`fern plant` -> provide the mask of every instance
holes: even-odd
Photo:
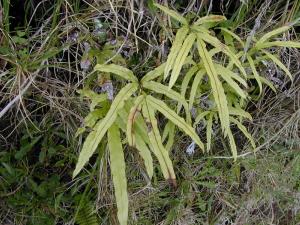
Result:
[[[140,80],[128,69],[115,64],[103,65],[99,64],[95,66],[94,71],[113,74],[128,82],[117,94],[111,103],[104,94],[99,95],[83,89],[82,93],[92,99],[91,112],[86,118],[86,122],[92,130],[87,137],[80,153],[73,177],[79,173],[97,148],[102,139],[107,135],[111,169],[118,211],[118,219],[121,225],[127,224],[128,214],[128,205],[127,182],[125,171],[125,163],[122,136],[125,135],[127,144],[137,149],[144,162],[146,171],[151,180],[153,173],[153,165],[152,152],[156,157],[160,165],[163,177],[176,187],[176,177],[169,152],[175,137],[175,126],[179,128],[188,136],[204,151],[205,147],[195,130],[196,125],[203,120],[206,124],[207,150],[211,150],[211,144],[214,121],[219,122],[224,136],[228,138],[234,160],[237,158],[237,149],[230,125],[236,125],[249,140],[254,150],[255,142],[243,124],[243,119],[251,119],[251,115],[243,109],[250,97],[247,91],[249,79],[256,79],[261,92],[263,82],[272,86],[268,81],[258,74],[256,67],[263,54],[274,62],[290,76],[289,72],[275,56],[265,50],[272,46],[299,47],[299,43],[291,42],[267,42],[271,37],[287,30],[288,27],[280,28],[263,36],[250,50],[245,51],[245,43],[235,34],[229,30],[221,28],[224,37],[234,39],[241,44],[241,49],[232,45],[223,43],[211,33],[211,28],[227,18],[222,16],[212,15],[203,17],[190,24],[188,20],[176,12],[158,4],[154,5],[182,24],[182,27],[178,30],[166,63],[149,72]],[[192,113],[197,97],[209,89],[211,93],[208,97],[213,104],[207,110],[198,109],[194,118],[194,123],[192,127]],[[157,112],[161,114],[168,120],[161,136],[156,116]],[[177,102],[176,107],[167,104],[163,101],[164,97]],[[245,73],[248,66],[252,70],[253,76]],[[157,80],[161,78],[165,81],[169,79],[167,86]],[[180,79],[184,66],[187,71],[186,75]],[[175,90],[174,86],[180,87],[180,93]],[[102,104],[102,108],[98,109],[97,104]],[[193,51],[195,45],[197,52]],[[162,144],[168,139],[167,144]],[[223,60],[219,59],[221,54]]]
[[[100,120],[91,124],[93,130],[87,137],[80,153],[76,167],[73,174],[73,178],[79,173],[92,155],[103,138],[107,133],[108,141],[108,146],[110,154],[111,168],[118,210],[118,218],[121,224],[126,224],[128,212],[128,207],[127,184],[125,173],[125,162],[120,133],[125,133],[128,144],[136,148],[144,161],[146,170],[151,180],[153,173],[153,169],[151,152],[157,157],[164,177],[172,184],[176,186],[176,179],[171,159],[169,153],[163,145],[155,114],[159,112],[189,136],[203,150],[204,146],[194,129],[190,124],[191,120],[188,111],[188,105],[186,101],[180,94],[164,85],[153,80],[163,75],[165,64],[148,73],[139,82],[132,71],[118,65],[111,64],[109,65],[96,65],[95,71],[111,73],[129,81],[127,85],[121,89],[115,97],[104,117]],[[162,100],[162,95],[176,101],[186,109],[186,115],[185,119],[181,117]],[[93,94],[86,92],[84,93],[94,97],[94,104],[100,103],[106,101],[99,95],[98,102]],[[154,93],[159,97],[153,97]]]

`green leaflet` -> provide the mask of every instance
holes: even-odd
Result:
[[[231,115],[240,116],[246,118],[250,120],[252,120],[252,116],[247,112],[241,109],[232,107],[229,107],[229,114]]]
[[[285,72],[289,77],[292,82],[293,80],[293,78],[290,72],[289,71],[284,65],[277,57],[262,49],[261,51],[270,59]]]
[[[180,73],[182,67],[188,54],[196,38],[196,35],[192,33],[188,35],[183,44],[175,60],[169,83],[169,88],[172,88],[176,81]]]
[[[73,178],[77,175],[88,161],[96,149],[106,132],[116,119],[118,110],[122,108],[124,105],[125,100],[129,98],[137,89],[137,84],[136,84],[130,83],[132,84],[127,84],[124,88],[123,87],[115,98],[109,110],[104,118],[95,125],[94,129],[87,137],[83,145],[83,147],[79,155],[77,164],[75,169],[73,173]]]
[[[211,113],[211,111],[205,111],[201,113],[200,113],[196,118],[194,122],[193,127],[194,127],[207,115]]]
[[[163,143],[168,137],[167,145],[166,143],[165,147],[168,152],[169,151],[170,151],[172,146],[174,142],[175,136],[175,124],[170,121],[168,121],[163,131],[162,140]]]
[[[196,66],[192,66],[188,71],[184,77],[181,85],[181,95],[184,99],[185,98],[187,87],[188,89],[188,85],[192,77],[197,72],[198,68],[198,66],[194,65]],[[180,102],[177,107],[177,113],[179,113],[182,107],[182,105]]]
[[[228,73],[226,74],[223,72],[226,71],[226,68],[220,65],[216,66],[216,68],[217,73],[227,82],[227,83],[238,95],[245,99],[247,97],[245,93],[233,79],[232,80],[230,76],[228,76]]]
[[[260,38],[256,44],[259,45],[265,42],[270,38],[273,36],[277,35],[286,31],[290,29],[292,27],[290,26],[284,26],[279,28],[278,28],[272,31],[265,34]]]
[[[226,28],[220,27],[217,28],[223,31],[231,36],[235,39],[240,43],[242,48],[244,48],[244,44],[245,45],[241,38],[237,35],[231,31]]]
[[[98,64],[94,67],[94,71],[98,71],[110,73],[113,73],[119,76],[124,79],[129,80],[135,83],[138,83],[138,80],[134,75],[132,71],[124,67],[114,64],[104,65]]]
[[[170,52],[167,59],[166,65],[164,71],[164,79],[166,79],[168,77],[169,73],[174,66],[175,61],[182,47],[182,45],[187,35],[189,30],[188,27],[184,26],[178,30],[174,41],[171,48]]]
[[[257,71],[254,63],[253,60],[249,54],[247,54],[247,59],[249,63],[251,69],[256,81],[257,81],[259,88],[259,92],[261,95],[262,91],[262,85],[260,77]]]
[[[160,9],[168,15],[172,17],[174,19],[185,25],[188,25],[188,21],[182,16],[180,14],[173,10],[171,10],[168,8],[159,4],[155,3],[154,2],[154,6],[155,6]]]
[[[153,162],[152,158],[151,153],[147,145],[147,144],[151,144],[150,143],[146,129],[146,125],[145,127],[141,129],[137,124],[143,123],[143,125],[145,125],[143,119],[139,116],[136,118],[136,123],[135,121],[133,128],[134,126],[136,141],[135,146],[139,154],[142,158],[144,162],[145,168],[150,179],[152,178],[153,174]],[[118,114],[119,114],[115,122],[121,128],[123,132],[126,132],[126,124],[128,116],[129,113],[123,108],[123,109],[119,110]],[[138,117],[140,120],[137,119]],[[132,105],[129,106],[132,107]]]
[[[251,135],[247,130],[247,128],[243,125],[242,124],[242,123],[235,119],[231,117],[230,119],[231,121],[232,122],[237,125],[238,128],[242,131],[245,136],[250,142],[250,144],[251,144],[254,151],[255,151],[256,147],[256,145]]]
[[[207,151],[208,153],[211,149],[211,145],[212,131],[212,124],[213,114],[211,113],[208,117],[206,130],[207,146]]]
[[[217,72],[206,48],[204,41],[202,40],[200,36],[198,36],[197,43],[199,54],[202,60],[203,60],[204,66],[208,75],[211,85],[214,98],[215,101],[217,106],[222,128],[223,131],[225,136],[226,136],[229,130],[229,113],[227,104],[227,100],[221,81],[219,80]]]
[[[139,152],[140,155],[144,161],[145,167],[148,175],[150,179],[151,180],[153,176],[153,161],[150,150],[149,149],[145,142],[143,141],[142,137],[137,134],[136,135],[136,147]]]
[[[164,63],[162,64],[153,70],[152,70],[145,75],[141,80],[142,85],[143,83],[148,81],[153,80],[162,75],[163,75],[165,67],[166,67],[166,63]]]
[[[241,77],[237,74],[219,64],[215,63],[214,65],[216,68],[220,76],[226,76],[233,79],[237,81],[245,87],[248,87],[247,82]]]
[[[162,101],[154,98],[155,97],[149,96],[147,96],[146,99],[147,99],[147,103],[155,109],[161,112],[164,116],[170,120],[183,131],[191,138],[192,138],[199,147],[203,150],[204,150],[204,146],[199,137],[196,133],[193,127],[192,127],[187,123],[184,120],[184,119],[179,116],[172,110]]]
[[[173,167],[171,159],[170,159],[168,151],[165,149],[162,143],[161,137],[157,126],[157,121],[155,117],[155,113],[153,108],[148,104],[148,102],[147,98],[146,98],[142,106],[142,110],[148,126],[148,133],[150,141],[151,147],[151,149],[157,158],[159,162],[164,178],[176,186],[176,178]]]
[[[237,150],[234,138],[232,133],[231,130],[229,130],[228,135],[229,142],[231,150],[234,160],[235,162],[237,159]]]
[[[265,78],[260,76],[259,78],[261,82],[267,85],[268,86],[276,93],[276,89],[272,83],[268,80]],[[257,78],[252,75],[249,75],[248,78],[251,79],[255,79]]]
[[[227,20],[226,17],[219,15],[207,15],[209,16],[205,16],[198,19],[198,20],[193,24],[197,26],[204,23],[219,22],[226,20]]]
[[[205,74],[205,70],[203,69],[202,69],[198,71],[193,81],[192,87],[190,92],[189,101],[189,109],[191,110],[193,106],[194,102],[198,87],[202,79]]]
[[[137,97],[129,113],[127,121],[126,135],[127,137],[128,143],[130,146],[134,146],[135,144],[135,134],[133,129],[133,125],[135,121],[135,118],[139,110],[140,105],[144,98],[144,96],[140,96],[138,97]]]
[[[128,217],[128,202],[127,183],[125,171],[125,162],[123,150],[120,137],[119,128],[113,123],[108,130],[108,146],[110,154],[110,165],[113,181],[118,212],[117,213],[118,218],[120,225],[126,225]]]
[[[246,72],[243,66],[239,60],[238,56],[233,53],[229,48],[229,47],[224,44],[221,42],[215,37],[205,33],[200,33],[202,34],[198,34],[198,38],[199,38],[215,47],[216,48],[225,53],[231,60],[239,69],[245,78],[247,76]]]
[[[176,101],[182,105],[184,106],[186,113],[187,118],[187,122],[190,123],[191,121],[188,105],[184,97],[180,95],[180,94],[173,90],[168,88],[168,87],[157,82],[151,81],[143,83],[143,87],[153,91],[164,95]]]
[[[274,41],[272,42],[265,42],[261,44],[257,44],[255,45],[255,49],[260,50],[258,49],[273,47],[287,47],[296,48],[300,48],[300,44],[299,42],[289,41]]]

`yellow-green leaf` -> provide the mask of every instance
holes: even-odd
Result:
[[[147,145],[143,140],[143,139],[140,135],[136,134],[136,147],[139,152],[139,153],[143,160],[145,165],[145,168],[150,179],[151,181],[153,174],[153,161],[150,150],[149,149]]]
[[[191,79],[198,70],[198,66],[196,65],[194,66],[192,66],[188,71],[184,77],[181,85],[181,96],[185,99],[186,92],[188,87],[188,85]],[[179,103],[177,107],[177,113],[179,113],[182,107],[182,104]]]
[[[193,127],[197,127],[195,126],[206,116],[212,112],[210,111],[205,111],[201,113],[196,117],[196,118],[194,122]]]
[[[106,132],[116,119],[118,110],[122,108],[124,106],[125,100],[129,98],[137,89],[137,84],[132,83],[128,84],[124,87],[124,89],[123,87],[115,98],[109,110],[104,118],[95,125],[94,129],[87,137],[83,145],[83,147],[79,155],[77,164],[75,169],[73,173],[73,177],[75,177],[81,170],[88,161],[96,149]]]
[[[142,102],[144,98],[144,96],[142,95],[138,97],[137,97],[134,104],[131,109],[128,116],[127,122],[126,137],[127,135],[128,144],[131,146],[135,146],[135,134],[133,129],[133,125],[135,120],[135,118],[140,109],[140,105]]]
[[[155,109],[161,112],[164,116],[170,120],[183,131],[191,138],[192,138],[199,147],[203,150],[204,150],[204,146],[199,137],[195,131],[193,127],[192,127],[187,123],[186,123],[184,119],[177,115],[177,113],[172,110],[162,101],[155,98],[151,96],[147,96],[146,98],[149,105],[150,105]]]
[[[226,68],[220,65],[217,66],[215,63],[217,73],[224,79],[227,83],[237,94],[243,98],[245,98],[247,97],[246,94],[233,79],[229,76],[228,77],[228,72],[226,75]]]
[[[177,31],[175,39],[173,43],[169,54],[167,60],[166,65],[164,71],[164,78],[165,80],[168,76],[170,71],[174,68],[174,64],[177,57],[182,47],[182,45],[187,35],[189,30],[188,27],[184,26]]]
[[[201,39],[206,42],[210,44],[216,48],[225,53],[238,68],[240,70],[244,77],[248,77],[247,76],[246,72],[237,55],[230,50],[230,48],[221,42],[215,37],[209,34],[203,33],[202,34],[198,34],[198,39]]]
[[[207,15],[209,16],[205,16],[198,19],[198,20],[193,24],[197,26],[198,25],[205,23],[216,22],[220,22],[226,20],[227,20],[225,16],[217,15]]]
[[[244,48],[244,44],[245,45],[241,38],[237,35],[231,31],[226,28],[220,27],[218,28],[220,29],[231,36],[235,39],[240,43],[242,48]]]
[[[133,82],[138,83],[138,80],[134,75],[132,71],[124,67],[114,64],[105,65],[103,64],[97,64],[94,68],[95,71],[99,71],[103,72],[112,73],[119,76],[124,79],[129,80]]]
[[[252,116],[247,112],[239,108],[229,107],[229,111],[230,115],[240,116],[246,118],[250,120],[252,120]]]
[[[241,77],[237,74],[233,72],[229,69],[222,66],[223,65],[217,64],[216,63],[214,64],[216,68],[219,75],[223,77],[224,76],[226,76],[233,79],[237,81],[245,87],[247,88],[248,86],[246,81]]]
[[[227,100],[221,81],[219,80],[217,72],[215,68],[212,60],[206,48],[206,46],[204,42],[201,38],[201,36],[198,36],[197,43],[199,54],[202,60],[203,60],[204,66],[208,75],[212,89],[214,99],[217,107],[222,129],[225,136],[226,136],[229,130],[229,113],[227,104]]]
[[[255,48],[258,49],[273,47],[279,47],[296,48],[300,48],[300,42],[288,41],[274,41],[272,42],[265,42],[261,44],[257,44],[256,43]]]
[[[118,210],[117,214],[120,225],[126,225],[128,217],[128,202],[127,183],[125,171],[125,160],[118,127],[114,123],[108,130],[108,146],[110,154],[110,165],[114,188],[115,192],[115,196]]]
[[[257,81],[259,88],[259,94],[263,93],[262,92],[262,85],[260,77],[257,71],[254,63],[252,58],[248,53],[247,55],[247,59],[249,63],[251,69],[256,81]]]
[[[292,27],[290,26],[285,26],[278,28],[274,30],[272,30],[272,31],[265,34],[257,41],[257,45],[259,45],[265,42],[272,37],[279,34],[284,32],[290,29]]]
[[[285,72],[289,77],[292,82],[293,78],[290,72],[285,66],[277,57],[262,49],[261,51],[270,59]]]
[[[171,159],[170,159],[168,151],[165,149],[162,143],[161,137],[157,126],[157,121],[155,117],[155,113],[153,107],[148,104],[147,97],[144,102],[142,108],[143,116],[145,117],[148,128],[148,133],[150,141],[151,147],[151,149],[157,158],[159,162],[164,178],[173,184],[176,184],[176,178],[173,167]]]
[[[235,162],[237,159],[237,150],[235,141],[232,133],[231,130],[229,130],[228,135],[229,142],[231,151],[232,152],[232,156],[233,156]]]
[[[250,142],[252,146],[253,150],[257,149],[256,148],[256,145],[254,141],[254,140],[251,135],[247,130],[247,129],[242,123],[237,120],[233,118],[230,118],[230,119],[233,123],[237,125],[238,128],[242,131],[245,136]]]
[[[162,64],[153,70],[152,70],[145,75],[141,80],[142,85],[143,83],[148,81],[153,80],[162,75],[163,75],[166,65],[166,63],[164,63]]]
[[[198,88],[199,85],[202,79],[205,74],[205,70],[203,69],[202,69],[198,71],[193,81],[193,82],[189,98],[189,110],[191,110],[193,106],[195,98]]]
[[[206,130],[207,146],[207,151],[208,153],[211,149],[211,145],[212,131],[212,124],[213,114],[210,114],[208,117]]]
[[[150,82],[145,82],[143,85],[143,87],[153,91],[164,95],[176,101],[182,105],[184,106],[186,113],[188,122],[191,122],[191,120],[188,105],[184,97],[180,94],[173,90],[168,88],[167,86],[163,85],[160,83],[152,81],[148,81]]]
[[[172,87],[175,83],[180,73],[182,67],[189,52],[196,38],[196,35],[192,33],[188,35],[183,44],[175,60],[169,84],[169,88],[173,88]]]
[[[175,11],[168,8],[159,4],[155,3],[154,2],[154,6],[155,6],[160,9],[168,15],[172,17],[174,19],[185,25],[188,25],[188,21],[185,18]]]

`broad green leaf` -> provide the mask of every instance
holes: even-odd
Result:
[[[143,117],[144,116],[145,117],[148,128],[148,133],[150,141],[151,147],[151,149],[157,158],[159,162],[161,169],[165,179],[176,186],[176,178],[173,167],[171,159],[170,159],[168,151],[165,149],[162,143],[161,137],[157,126],[157,121],[155,117],[155,113],[154,110],[149,104],[146,96],[146,98],[142,106]]]
[[[293,80],[293,78],[290,72],[280,60],[275,56],[264,50],[260,50],[270,59],[285,72],[289,77],[292,82]]]
[[[189,30],[188,27],[184,26],[177,31],[175,39],[173,43],[169,54],[167,60],[166,65],[164,71],[164,79],[168,78],[169,72],[174,68],[175,64],[174,66],[175,61],[178,56],[179,53],[182,48],[183,43],[186,38],[187,35]]]
[[[150,150],[149,149],[146,143],[144,142],[142,137],[137,134],[136,135],[136,147],[139,152],[139,153],[143,160],[145,165],[145,168],[150,179],[151,180],[153,176],[153,161]]]
[[[168,8],[159,4],[155,3],[154,2],[154,6],[155,6],[160,9],[168,15],[172,17],[174,19],[185,25],[188,25],[188,21],[185,18],[175,11]]]
[[[206,46],[204,42],[201,38],[201,36],[198,36],[197,43],[199,54],[202,60],[211,84],[213,95],[218,111],[219,116],[221,123],[222,130],[226,136],[229,130],[229,113],[227,104],[227,100],[221,81],[219,80],[217,72],[214,66],[214,64],[206,48]]]
[[[226,17],[219,15],[207,15],[209,16],[205,16],[198,19],[198,20],[193,24],[197,26],[198,25],[205,23],[216,22],[220,22],[226,20],[227,20]]]
[[[271,42],[265,42],[261,44],[257,44],[255,45],[255,49],[259,49],[258,50],[263,48],[278,47],[296,48],[300,48],[300,42],[288,41],[275,41]]]
[[[108,130],[108,146],[110,154],[110,165],[114,188],[115,192],[115,196],[118,210],[117,214],[120,225],[126,225],[128,218],[128,202],[127,183],[125,171],[125,161],[124,156],[119,130],[117,126],[113,123]]]
[[[135,132],[133,128],[133,124],[135,123],[135,118],[137,114],[140,110],[140,105],[144,98],[144,96],[142,95],[138,97],[137,97],[134,104],[130,110],[127,121],[126,136],[127,136],[128,144],[131,146],[135,146]]]
[[[215,65],[216,66],[216,70],[217,72],[227,83],[237,94],[243,98],[247,98],[246,94],[245,93],[239,86],[231,77],[224,73],[224,72],[226,69],[226,68],[220,65],[217,66]]]
[[[175,60],[169,84],[169,88],[172,88],[176,81],[179,75],[186,58],[196,38],[196,35],[192,33],[193,34],[189,34],[185,40]]]
[[[233,156],[235,162],[237,159],[237,150],[235,141],[232,133],[231,130],[229,130],[228,135],[229,142],[231,151],[232,152],[232,156]]]
[[[167,118],[170,120],[183,131],[191,138],[192,138],[199,147],[203,150],[204,150],[204,146],[199,137],[195,131],[193,127],[192,127],[187,123],[186,123],[184,119],[177,115],[177,113],[170,109],[163,101],[156,99],[155,98],[151,96],[147,96],[146,99],[147,99],[147,103],[160,112]]]
[[[230,119],[231,121],[232,122],[237,125],[238,128],[242,131],[245,136],[250,142],[254,151],[255,151],[256,147],[256,145],[254,141],[254,140],[251,135],[247,130],[247,128],[243,125],[242,124],[242,123],[235,119],[231,117]]]
[[[98,64],[94,67],[94,71],[99,71],[103,72],[112,73],[119,76],[124,79],[127,80],[129,80],[135,83],[138,83],[138,80],[134,75],[132,71],[124,67],[114,64],[105,65],[103,64]]]
[[[278,28],[274,30],[272,30],[272,31],[265,34],[260,38],[256,44],[259,45],[265,42],[272,37],[279,34],[284,32],[290,29],[292,27],[290,26],[285,26]]]
[[[260,77],[257,71],[254,63],[252,58],[248,53],[247,55],[247,59],[249,63],[251,69],[256,81],[257,81],[259,88],[259,92],[261,95],[262,91],[262,85]]]
[[[198,71],[193,81],[193,82],[189,98],[189,110],[191,110],[193,106],[197,91],[202,79],[205,74],[205,70],[203,69],[202,69]]]
[[[122,88],[112,103],[110,108],[105,117],[95,125],[94,129],[87,137],[83,145],[83,147],[79,155],[77,164],[75,169],[73,173],[73,178],[77,175],[88,161],[96,149],[106,132],[116,119],[118,110],[122,108],[124,106],[125,100],[129,98],[137,89],[137,84],[131,83],[132,84],[128,84],[123,88]]]
[[[213,114],[210,114],[208,117],[206,130],[207,146],[207,151],[208,153],[211,149],[211,145],[212,131],[212,124]]]
[[[181,95],[185,100],[186,90],[187,92],[188,85],[191,79],[195,74],[198,70],[198,66],[192,66],[188,71],[184,77],[181,85]],[[177,107],[177,113],[179,113],[182,107],[182,105],[180,102]]]
[[[188,122],[191,122],[191,120],[188,105],[184,97],[183,98],[180,94],[173,90],[168,88],[168,87],[157,82],[151,81],[144,83],[143,87],[153,91],[164,95],[176,101],[182,105],[184,106],[186,113]]]
[[[162,64],[153,70],[152,70],[145,75],[141,80],[142,85],[143,83],[148,81],[153,80],[162,75],[163,75],[166,65],[166,63],[164,63]]]

